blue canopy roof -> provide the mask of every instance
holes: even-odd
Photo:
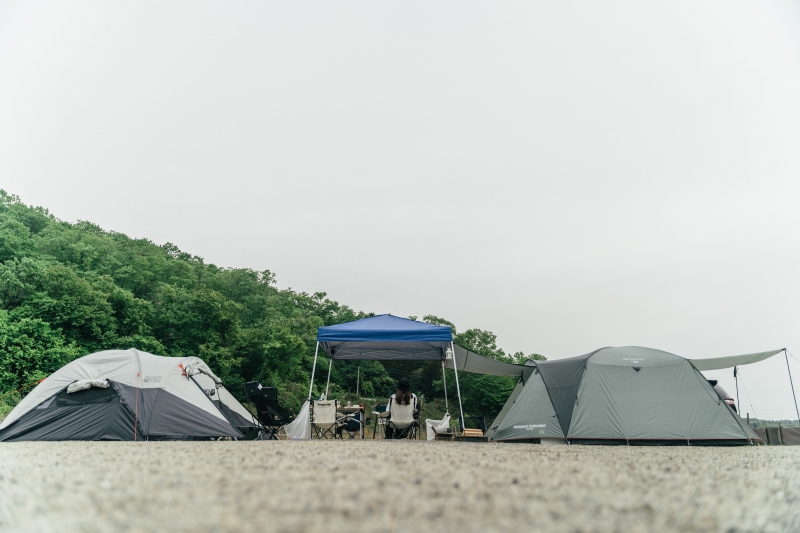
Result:
[[[326,353],[332,358],[337,359],[417,360],[431,360],[444,359],[446,346],[452,341],[452,332],[449,327],[430,324],[386,314],[337,325],[318,328],[318,340]]]
[[[369,341],[402,341],[423,342],[452,341],[452,332],[449,326],[440,326],[399,317],[388,314],[384,314],[351,322],[318,328],[318,341],[346,341],[350,342]]]

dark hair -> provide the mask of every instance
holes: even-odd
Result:
[[[400,405],[409,405],[411,398],[411,385],[410,380],[406,377],[401,377],[398,382],[395,397],[397,401]]]
[[[395,395],[395,399],[399,405],[409,405],[412,397],[411,391],[405,391],[397,390]]]

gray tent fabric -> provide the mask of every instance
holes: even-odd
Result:
[[[577,392],[581,382],[586,364],[586,360],[596,352],[580,356],[558,360],[537,362],[537,367],[541,373],[555,411],[563,431],[568,433],[570,425]]]
[[[520,365],[509,363],[488,358],[462,347],[458,345],[454,345],[454,356],[458,371],[463,371],[481,374],[501,376],[514,376],[518,377],[530,375],[533,370],[530,366]],[[450,369],[454,369],[454,360],[446,360],[446,367]]]
[[[669,353],[651,349],[630,347],[598,350],[587,362],[586,374],[579,391],[568,436],[572,440],[608,439],[615,440],[646,440],[651,439],[685,441],[708,440],[746,440],[750,437],[740,425],[728,407],[707,381],[687,360]]]
[[[496,432],[499,427],[516,401],[524,386],[524,383],[521,379],[516,385],[511,394],[498,414],[487,430],[484,436],[491,440],[496,436]]]
[[[737,366],[741,366],[758,362],[765,360],[784,351],[784,348],[781,349],[742,355],[699,359],[689,359],[698,370],[705,371],[716,370],[730,368]]]
[[[237,428],[248,413],[225,389],[204,372],[190,377],[184,369],[205,367],[205,363],[195,357],[163,357],[132,350],[111,350],[88,355],[70,362],[37,385],[11,412],[0,424],[0,441],[53,440],[114,440],[214,438],[225,437],[240,438],[244,435]],[[70,385],[81,382],[109,383],[107,388],[90,387],[69,393]],[[228,411],[236,412],[241,416],[234,420]],[[212,395],[219,398],[218,403],[212,400]]]
[[[239,437],[243,435],[225,419],[218,418],[162,389],[138,389],[138,413],[139,427],[145,436],[153,438],[181,438],[190,436],[194,438],[233,437]],[[131,386],[115,383],[115,388],[120,391],[121,398],[128,406],[130,410],[136,412],[136,400],[137,390]]]
[[[519,393],[516,399],[505,414],[501,413],[491,427],[496,428],[491,436],[492,440],[522,440],[544,438],[564,438],[564,434],[544,383],[540,372],[534,372]]]
[[[554,361],[535,362],[538,372],[531,376],[520,390],[514,389],[514,401],[508,402],[491,426],[490,439],[497,441],[566,436],[568,442],[573,444],[690,445],[743,445],[760,439],[723,400],[689,360],[660,350],[638,347],[601,348],[583,356]],[[560,434],[547,421],[548,416],[555,420]]]
[[[113,385],[106,389],[91,388],[70,394],[66,389],[25,414],[11,426],[0,433],[0,442],[39,440],[134,440],[134,415],[121,400]],[[142,432],[137,431],[137,438],[143,438]]]

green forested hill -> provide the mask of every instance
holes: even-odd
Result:
[[[272,272],[217,267],[170,244],[158,245],[145,239],[133,239],[84,221],[73,224],[58,220],[44,208],[26,206],[17,197],[0,190],[0,397],[20,398],[12,392],[46,376],[73,359],[98,350],[133,347],[156,354],[172,356],[196,355],[204,359],[236,393],[243,381],[255,379],[280,388],[282,400],[296,410],[307,393],[317,327],[371,316],[328,299],[325,293],[309,294],[277,289]],[[413,374],[412,384],[429,399],[443,395],[441,379],[431,365],[408,366],[361,362],[362,395],[389,396],[398,373]],[[463,376],[461,380],[467,413],[496,414],[513,386],[513,379],[484,376]],[[491,357],[508,360],[521,357],[521,353],[510,356],[496,346],[496,337],[488,331],[473,329],[457,334],[457,343]],[[355,390],[355,364],[335,364],[332,379],[338,393]],[[426,315],[427,321],[454,326],[443,319]],[[8,409],[10,404],[0,402],[0,409]],[[448,379],[448,390],[455,385]]]

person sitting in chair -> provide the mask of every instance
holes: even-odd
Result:
[[[391,396],[387,405],[386,412],[380,416],[389,416],[392,411],[392,405],[401,406],[409,406],[412,411],[417,408],[418,403],[416,395],[411,392],[411,385],[408,378],[403,377],[398,381],[396,393]],[[394,434],[398,429],[391,424],[386,424],[386,439],[396,438]]]

